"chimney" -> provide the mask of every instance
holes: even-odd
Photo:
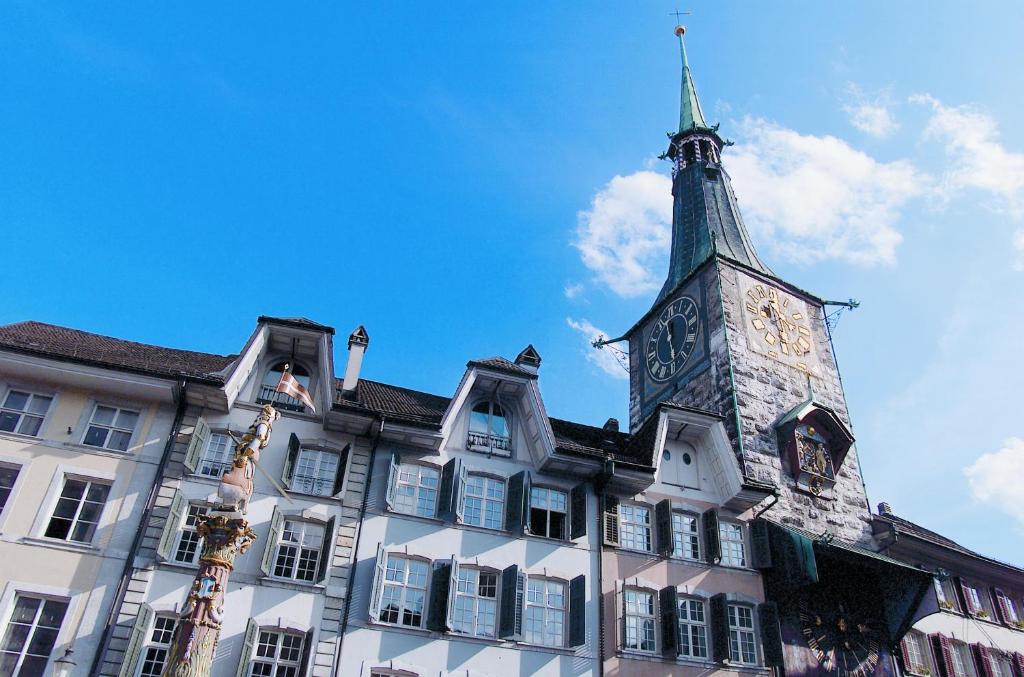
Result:
[[[362,360],[369,343],[369,337],[364,327],[360,324],[350,336],[348,342],[349,355],[346,367],[342,388],[343,393],[348,393],[353,392],[356,388],[358,383]]]
[[[609,418],[603,426],[603,430],[610,433],[616,433],[620,431],[620,426],[619,421],[615,418]]]
[[[515,360],[515,364],[531,372],[536,374],[539,370],[541,362],[541,358],[534,347],[530,344],[519,353]]]
[[[886,516],[892,516],[893,514],[892,509],[890,504],[886,502],[880,502],[877,507],[879,515]]]

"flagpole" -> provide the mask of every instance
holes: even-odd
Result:
[[[199,567],[174,632],[163,677],[209,677],[223,620],[228,579],[237,555],[244,554],[257,538],[245,516],[253,491],[253,475],[261,451],[269,442],[273,424],[281,414],[270,404],[265,404],[248,430],[236,444],[232,466],[222,477],[218,490],[219,504],[197,522],[196,531],[203,538]]]

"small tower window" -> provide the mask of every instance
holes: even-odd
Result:
[[[290,363],[282,361],[274,365],[266,374],[262,381],[256,402],[261,404],[270,403],[282,409],[297,411],[304,411],[305,407],[301,401],[284,394],[276,392],[275,388],[279,382],[285,369]],[[299,364],[291,364],[290,373],[304,388],[309,389],[310,377],[308,370]]]
[[[684,161],[688,164],[696,161],[697,157],[696,143],[684,143],[683,146]]]
[[[497,401],[485,400],[474,406],[470,414],[469,430],[467,444],[467,449],[508,456],[511,452],[510,428],[507,417],[502,407]]]

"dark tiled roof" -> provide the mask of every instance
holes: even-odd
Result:
[[[224,379],[216,375],[232,363],[237,356],[225,356],[153,346],[33,321],[0,326],[0,348],[76,362],[164,377],[186,377],[218,382]]]
[[[494,357],[468,361],[467,366],[476,366],[503,371],[517,375],[536,378],[537,374],[534,372],[524,368],[505,358],[498,356]]]
[[[341,387],[344,380],[336,379],[336,391],[335,404],[342,407],[380,414],[388,417],[435,427],[440,425],[444,413],[447,408],[450,398],[413,390],[365,379],[360,379],[353,394],[343,394]]]
[[[287,318],[283,318],[267,316],[258,316],[257,323],[270,323],[317,331],[322,331],[334,335],[336,330],[332,327],[318,323],[303,317]]]
[[[630,443],[631,439],[629,434],[616,431],[608,431],[601,427],[587,425],[555,418],[549,418],[555,438],[556,447],[560,450],[571,453],[604,458],[609,455],[618,460],[636,461],[631,455]]]
[[[949,538],[921,526],[909,520],[888,512],[875,516],[875,519],[889,522],[898,533],[907,535],[953,551],[968,556],[1020,571],[1024,570],[1017,565],[995,559],[981,554],[963,546]]]

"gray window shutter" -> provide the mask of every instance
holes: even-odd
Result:
[[[438,516],[442,519],[448,521],[455,521],[456,515],[455,502],[457,498],[456,482],[459,475],[460,463],[459,459],[453,458],[444,464],[441,470],[440,484],[438,494]]]
[[[663,556],[670,556],[673,551],[672,514],[672,507],[670,499],[665,499],[656,504],[655,511],[656,540],[657,552]]]
[[[570,539],[576,539],[585,536],[587,531],[587,483],[582,483],[573,487],[570,493]]]
[[[448,589],[448,596],[446,614],[445,620],[446,626],[449,630],[453,628],[453,620],[455,603],[455,599],[458,588],[459,564],[453,554],[451,561],[451,574]]]
[[[444,561],[434,561],[430,584],[429,599],[427,611],[427,628],[435,631],[444,632],[448,630],[447,623],[448,614],[447,609],[452,569],[452,562]]]
[[[675,586],[666,586],[659,591],[659,607],[661,623],[662,647],[662,655],[675,657],[679,652],[679,603],[677,590]]]
[[[577,647],[586,643],[586,614],[585,599],[586,583],[584,575],[579,575],[571,580],[569,584],[569,619],[568,638],[570,647]]]
[[[705,561],[713,564],[718,562],[721,558],[721,550],[718,511],[713,508],[704,512],[701,519],[704,541],[704,549]]]
[[[520,615],[517,608],[521,601],[517,593],[519,574],[517,565],[512,565],[502,570],[501,581],[499,620],[499,637],[503,639],[511,639],[517,636],[516,617]]]
[[[334,534],[336,521],[335,517],[331,517],[325,525],[325,530],[317,573],[316,579],[317,583],[324,583],[327,578],[331,563],[332,555],[331,550],[334,540]]]
[[[132,677],[135,673],[135,669],[141,655],[146,638],[154,616],[152,608],[146,604],[141,604],[130,633],[118,677]]]
[[[619,546],[619,500],[616,496],[605,494],[603,497],[603,513],[604,531],[603,537],[605,545]]]
[[[505,526],[506,530],[516,534],[522,534],[525,524],[523,512],[524,504],[524,498],[528,496],[527,491],[528,480],[526,471],[522,471],[509,478],[506,500],[506,513]]]
[[[769,529],[767,522],[762,519],[758,519],[751,522],[751,562],[753,567],[759,569],[766,569],[772,567],[772,560]]]
[[[333,496],[337,497],[342,490],[344,482],[345,473],[351,450],[351,445],[347,445],[340,454],[338,467],[332,492]]]
[[[236,677],[246,677],[249,673],[249,666],[258,637],[259,631],[259,626],[254,620],[250,618],[247,624],[243,640],[243,644],[241,654],[236,672]]]
[[[773,602],[766,602],[758,605],[758,620],[760,627],[765,665],[772,667],[783,667],[784,660],[779,613],[777,605]]]
[[[466,490],[468,479],[468,469],[460,463],[458,467],[457,480],[454,499],[456,505],[455,510],[456,520],[461,524],[464,520],[465,508]]]
[[[187,507],[187,502],[180,491],[176,489],[173,496],[157,548],[157,554],[163,561],[170,559],[172,550],[177,541],[180,531],[182,517]]]
[[[309,670],[310,659],[312,654],[313,636],[313,630],[312,628],[304,634],[299,675],[303,676],[308,674]]]
[[[264,575],[270,576],[273,570],[274,560],[284,521],[283,516],[277,506],[274,507],[270,524],[270,528],[265,546],[261,563],[261,569]]]
[[[296,463],[300,448],[300,443],[298,438],[293,432],[289,438],[288,448],[282,475],[282,481],[285,487],[290,489]]]
[[[531,511],[530,506],[532,486],[532,475],[527,471],[525,477],[523,488],[523,493],[521,502],[522,524],[522,529],[523,533],[529,533],[531,529]]]
[[[386,506],[388,510],[393,510],[394,508],[400,464],[400,458],[397,453],[392,453],[389,470],[388,483],[386,489]]]
[[[380,614],[379,615],[380,600],[382,593],[384,583],[386,579],[386,554],[382,544],[378,543],[375,561],[375,572],[372,586],[369,607],[369,618],[375,621],[379,620]]]
[[[185,454],[184,464],[190,472],[195,472],[198,466],[199,461],[205,449],[210,436],[210,428],[203,418],[199,417],[197,420]]]
[[[725,593],[719,593],[710,598],[710,624],[713,659],[717,662],[727,662],[730,658],[728,613]]]

